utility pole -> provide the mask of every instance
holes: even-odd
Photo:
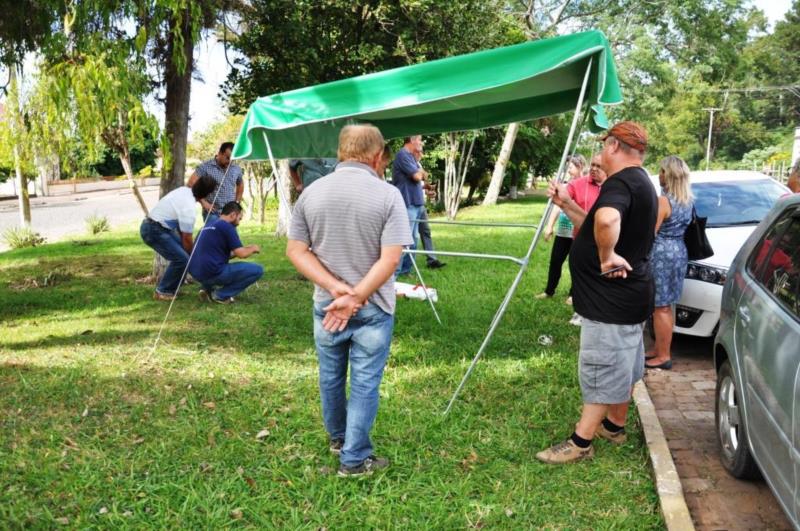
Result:
[[[711,139],[713,127],[714,112],[718,111],[722,111],[722,108],[703,108],[702,110],[710,112],[709,121],[709,126],[707,143],[706,164],[705,170],[709,171],[710,159]]]

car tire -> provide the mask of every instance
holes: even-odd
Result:
[[[750,451],[743,416],[740,409],[741,401],[729,360],[725,360],[722,364],[717,374],[717,382],[715,396],[715,425],[719,451],[722,464],[727,471],[736,478],[745,479],[754,479],[760,477],[760,471]]]

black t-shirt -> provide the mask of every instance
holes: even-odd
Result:
[[[655,236],[654,232],[657,214],[657,196],[647,173],[640,167],[629,167],[611,176],[603,183],[599,197],[588,213],[572,245],[569,262],[573,285],[573,298],[575,311],[583,317],[604,323],[619,324],[641,324],[653,312],[654,298],[654,286],[648,259]],[[597,210],[604,207],[612,207],[619,211],[621,216],[621,229],[615,252],[627,260],[633,269],[625,279],[619,278],[609,279],[601,276],[598,251],[594,235],[594,217]]]

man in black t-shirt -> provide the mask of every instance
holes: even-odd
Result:
[[[569,261],[573,284],[573,300],[575,311],[583,318],[580,344],[579,373],[583,404],[582,416],[569,438],[537,454],[537,458],[547,463],[560,464],[593,457],[594,451],[591,443],[595,435],[620,445],[626,438],[624,427],[633,386],[644,374],[643,323],[652,312],[654,287],[647,260],[654,240],[657,209],[657,196],[646,171],[641,167],[647,145],[647,134],[641,126],[633,122],[621,122],[610,129],[602,139],[601,166],[608,176],[595,203],[586,213],[572,200],[563,184],[552,182],[548,193],[555,203],[568,215],[578,231],[571,249]]]

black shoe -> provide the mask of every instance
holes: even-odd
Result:
[[[338,475],[342,477],[351,477],[371,474],[373,471],[383,469],[388,467],[389,463],[388,459],[371,455],[362,462],[361,464],[350,467],[341,464],[338,471]]]
[[[648,369],[654,369],[671,370],[672,368],[672,363],[671,359],[666,361],[659,364],[652,365],[652,364],[645,363],[645,367]]]
[[[340,454],[344,444],[344,439],[338,438],[330,438],[329,441],[329,448],[330,452],[336,455]]]
[[[443,267],[447,265],[444,263],[438,260],[439,259],[435,259],[427,263],[427,267],[431,269],[438,269]]]

